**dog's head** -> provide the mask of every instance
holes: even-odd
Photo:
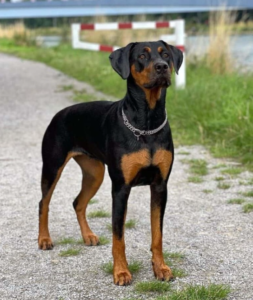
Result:
[[[114,70],[124,79],[128,79],[131,75],[136,84],[145,89],[151,89],[157,87],[163,87],[167,88],[171,83],[171,75],[173,68],[177,74],[183,60],[183,55],[181,51],[175,47],[166,43],[163,41],[159,41],[155,42],[148,42],[132,43],[111,53],[110,58],[111,64]]]

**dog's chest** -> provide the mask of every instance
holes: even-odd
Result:
[[[124,178],[126,184],[130,184],[134,180],[138,174],[143,173],[142,178],[144,175],[147,177],[153,174],[152,170],[158,169],[161,177],[164,181],[166,179],[171,166],[172,160],[172,154],[170,151],[160,148],[155,151],[152,155],[148,149],[142,149],[138,151],[123,155],[121,161],[121,167]],[[147,183],[148,182],[148,178],[146,178]]]

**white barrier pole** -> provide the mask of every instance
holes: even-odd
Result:
[[[78,49],[79,47],[79,45],[80,41],[79,43],[80,28],[80,24],[73,24],[71,25],[72,37],[72,46],[74,49]]]
[[[175,75],[175,84],[177,89],[181,89],[185,88],[186,82],[186,64],[185,60],[186,56],[185,55],[185,51],[183,51],[183,56],[184,56],[182,64],[178,75]],[[185,35],[184,30],[185,24],[184,20],[177,20],[176,23],[175,29],[175,33],[176,39],[175,44],[181,46],[185,47]]]

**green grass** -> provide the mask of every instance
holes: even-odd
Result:
[[[88,215],[89,218],[103,218],[110,217],[110,213],[107,212],[103,210],[98,210],[96,211],[90,212]]]
[[[235,176],[238,175],[243,172],[243,169],[242,168],[238,168],[232,167],[233,168],[229,168],[222,170],[221,171],[222,174],[227,174],[231,176]]]
[[[214,180],[219,181],[223,181],[225,178],[221,176],[218,176],[214,178],[216,179]]]
[[[128,229],[132,229],[136,227],[136,220],[132,219],[129,219],[129,220],[125,222],[125,228]]]
[[[137,261],[134,261],[128,264],[128,268],[131,274],[135,274],[139,272],[142,266],[142,264],[141,263]],[[105,263],[102,265],[102,269],[105,273],[109,274],[113,274],[113,263],[111,262],[107,262],[109,263]]]
[[[228,204],[238,204],[239,205],[245,202],[245,199],[240,198],[236,198],[234,199],[230,199],[228,202]]]
[[[242,194],[243,196],[248,197],[253,197],[253,189],[252,191],[244,192]]]
[[[150,281],[146,282],[140,282],[135,285],[135,291],[139,293],[147,293],[151,292],[162,293],[171,291],[172,288],[171,287],[170,283],[166,282],[156,281]]]
[[[225,75],[218,75],[214,74],[202,63],[191,63],[187,65],[187,85],[186,89],[180,90],[175,90],[174,86],[168,89],[167,96],[167,105],[168,115],[176,145],[183,144],[193,145],[196,144],[203,144],[207,146],[216,157],[230,157],[236,159],[246,165],[249,169],[253,169],[253,141],[252,137],[253,127],[253,102],[252,87],[253,75],[241,75],[237,73]],[[55,48],[37,48],[33,46],[18,46],[11,40],[1,39],[0,46],[0,51],[6,52],[24,58],[42,62],[63,72],[81,81],[88,82],[98,90],[110,95],[120,98],[124,97],[126,89],[126,81],[122,80],[113,70],[110,65],[108,57],[109,53],[96,52],[72,49],[70,45],[64,44]]]
[[[75,256],[79,254],[81,250],[79,249],[71,248],[67,250],[60,251],[59,256],[64,257]]]
[[[245,213],[249,213],[253,211],[253,203],[247,203],[243,205],[243,212]]]
[[[188,178],[188,182],[197,183],[202,183],[203,182],[203,178],[198,176],[189,176]]]
[[[211,284],[207,287],[203,286],[195,286],[191,285],[186,287],[182,290],[178,291],[173,291],[172,293],[165,296],[159,297],[154,300],[225,300],[230,292],[230,288],[228,286],[222,285]]]
[[[96,199],[91,199],[88,204],[90,205],[98,203],[98,200]]]
[[[207,164],[205,160],[199,159],[192,159],[190,160],[185,160],[190,166],[190,172],[195,175],[202,176],[207,175],[208,173]]]
[[[106,238],[108,237],[103,236],[99,236],[99,245],[106,245],[110,243],[110,239]]]
[[[217,186],[220,190],[221,189],[225,190],[230,188],[231,187],[230,184],[219,182]]]
[[[213,191],[209,189],[204,189],[203,192],[207,194],[214,192]]]

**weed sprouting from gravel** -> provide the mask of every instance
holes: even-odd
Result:
[[[105,218],[110,217],[110,213],[107,212],[103,210],[96,210],[98,211],[90,212],[88,215],[88,217],[91,218]]]
[[[144,293],[153,292],[162,293],[171,291],[171,286],[169,282],[153,281],[150,281],[146,282],[140,282],[135,285],[135,291],[139,293]]]
[[[189,176],[188,178],[188,182],[197,183],[202,183],[203,182],[203,178],[202,178],[198,176]]]
[[[243,207],[243,212],[245,213],[249,213],[253,211],[253,203],[246,203]]]
[[[248,197],[253,197],[253,189],[252,191],[244,192],[242,194],[243,196]]]
[[[229,286],[221,285],[211,284],[207,287],[203,286],[196,286],[190,285],[184,288],[183,290],[179,291],[175,291],[169,295],[156,298],[155,300],[225,300],[228,295],[230,292],[230,288]]]
[[[125,228],[128,229],[132,229],[136,227],[136,220],[132,219],[129,219],[125,224]]]
[[[75,256],[79,254],[81,250],[79,249],[71,248],[67,250],[60,251],[59,256],[64,257]]]
[[[209,189],[204,189],[203,192],[207,194],[214,192],[213,191]]]
[[[228,204],[239,204],[237,205],[244,203],[245,201],[245,199],[240,198],[236,198],[234,199],[230,199],[228,202]]]
[[[222,170],[221,171],[222,174],[227,174],[231,176],[235,176],[238,175],[243,172],[243,169],[242,168],[238,168],[232,167],[233,168],[229,168]]]
[[[230,184],[224,183],[219,182],[217,186],[220,190],[221,189],[225,190],[230,188],[231,187]]]
[[[108,238],[104,236],[100,236],[99,239],[99,245],[106,245],[110,243],[110,239],[108,239]]]

